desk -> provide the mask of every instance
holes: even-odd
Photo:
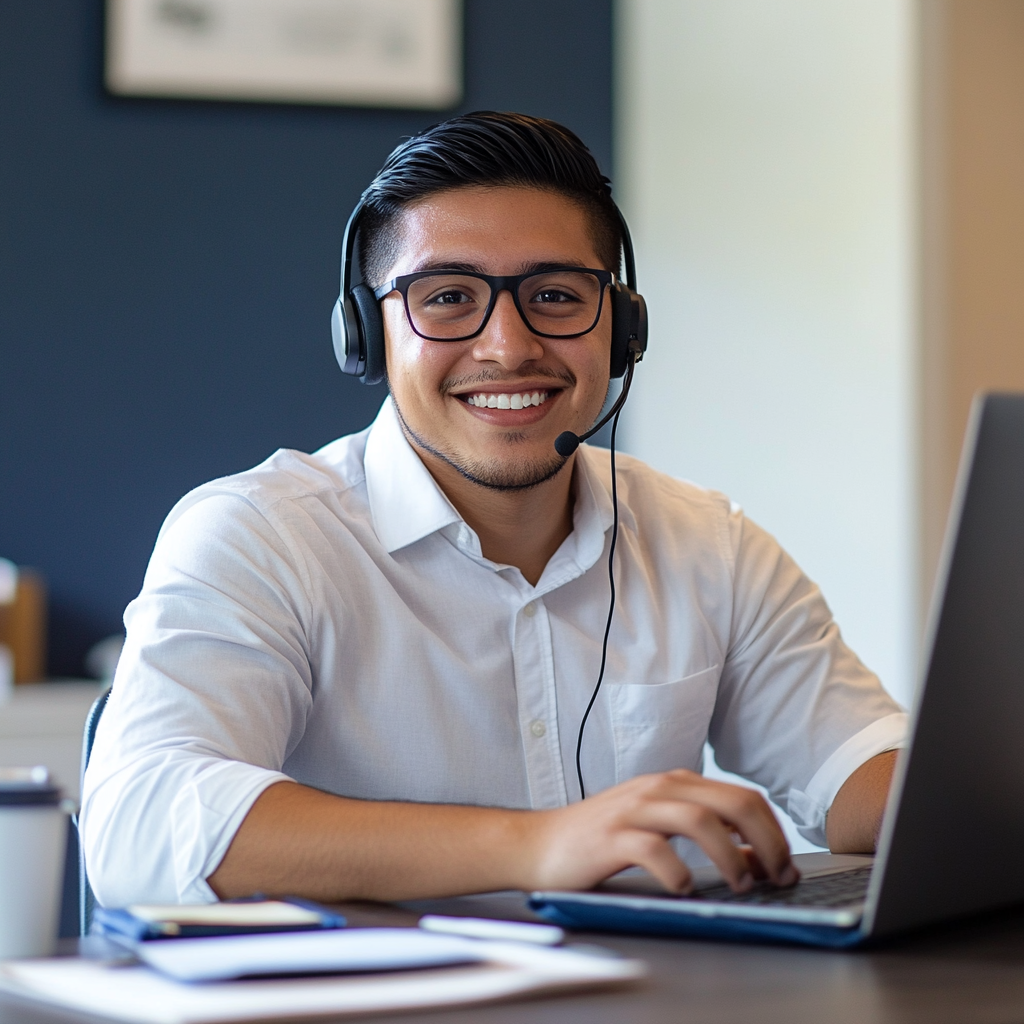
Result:
[[[1024,1022],[1024,914],[1023,910],[909,937],[881,949],[863,952],[843,952],[576,933],[576,941],[592,941],[649,962],[653,974],[644,984],[627,990],[400,1016],[387,1015],[367,1019],[378,1024],[409,1024],[416,1021],[443,1021],[447,1024],[742,1024],[1001,1024]],[[419,914],[427,912],[529,919],[520,895],[501,895],[400,905],[346,904],[342,908],[353,926],[415,924]],[[0,1020],[5,1024],[64,1024],[77,1018],[30,1003],[0,996]]]

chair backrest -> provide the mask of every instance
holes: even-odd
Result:
[[[82,750],[80,782],[84,793],[84,778],[89,762],[98,726],[111,692],[109,687],[95,700],[89,712],[84,726]],[[96,900],[88,880],[83,846],[79,828],[79,904],[80,932],[82,936],[88,935]]]

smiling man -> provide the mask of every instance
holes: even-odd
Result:
[[[843,852],[872,851],[906,718],[843,642],[821,595],[771,538],[720,495],[659,475],[635,460],[619,457],[617,538],[609,452],[584,445],[565,458],[553,446],[561,432],[584,433],[599,415],[608,389],[623,228],[606,182],[582,142],[558,124],[520,115],[479,113],[449,120],[398,146],[365,194],[358,219],[363,315],[377,320],[390,394],[373,426],[310,455],[281,451],[256,469],[200,487],[177,504],[160,533],[142,592],[126,612],[127,641],[86,779],[81,827],[91,880],[101,903],[201,901],[264,892],[322,899],[424,897],[509,888],[586,888],[633,864],[645,867],[671,891],[686,891],[691,881],[676,838],[699,846],[738,891],[762,873],[781,886],[797,880],[784,837],[766,803],[753,791],[705,779],[700,773],[707,739],[722,765],[766,786],[810,838]],[[594,700],[609,606],[608,556],[614,540],[617,597],[601,690]],[[591,700],[590,713],[576,771],[578,737]]]

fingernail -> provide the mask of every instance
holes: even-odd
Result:
[[[780,886],[792,886],[798,881],[800,877],[799,873],[791,862],[780,872],[779,879]]]
[[[749,871],[739,878],[738,886],[738,890],[742,892],[750,891],[754,884],[753,876]]]

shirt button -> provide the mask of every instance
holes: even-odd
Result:
[[[537,611],[536,603],[531,602],[523,608],[523,614],[528,618],[534,617]],[[542,733],[538,735],[544,734]]]
[[[539,720],[534,720],[530,725],[530,730],[533,736],[537,738],[542,738],[546,733],[546,727],[543,721]]]

